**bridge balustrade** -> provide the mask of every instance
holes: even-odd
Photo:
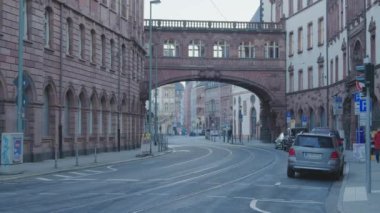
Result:
[[[183,20],[170,20],[152,19],[152,29],[169,30],[199,30],[232,31],[277,31],[281,32],[284,31],[284,27],[282,23],[278,23],[242,22],[220,21],[205,21]],[[146,19],[144,22],[144,27],[149,28],[150,19]]]

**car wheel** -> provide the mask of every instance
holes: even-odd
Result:
[[[290,178],[294,178],[295,176],[295,171],[289,167],[287,169],[287,176]]]

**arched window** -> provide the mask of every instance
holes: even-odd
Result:
[[[279,47],[277,42],[269,42],[265,43],[265,58],[270,59],[275,59],[279,58]]]
[[[252,42],[241,42],[239,46],[239,58],[255,58],[255,47]]]
[[[205,46],[203,41],[199,40],[193,40],[189,43],[188,48],[188,56],[191,57],[204,57],[205,55]]]
[[[225,41],[218,41],[214,43],[213,50],[213,57],[216,58],[228,58],[229,56],[229,46],[227,42]]]
[[[112,98],[110,102],[110,111],[109,115],[110,119],[109,124],[109,133],[114,134],[116,133],[117,127],[117,112],[115,98]]]
[[[52,11],[50,7],[48,7],[45,9],[44,20],[44,43],[45,47],[51,48],[52,44],[53,37],[52,30],[53,24],[52,26],[53,16]]]
[[[164,40],[163,51],[164,51],[163,54],[165,57],[178,57],[179,51],[179,46],[177,41],[175,40],[166,40],[165,42]]]
[[[310,120],[309,118],[310,122],[309,120],[310,125],[310,130],[314,128],[315,126],[315,114],[312,108],[311,107],[309,111],[310,115],[309,114]]]
[[[65,96],[64,107],[64,134],[65,136],[69,136],[73,134],[74,130],[74,118],[73,114],[74,98],[74,94],[73,94],[70,89],[66,94]]]
[[[43,104],[42,111],[43,115],[42,124],[42,132],[43,136],[49,136],[50,131],[49,130],[49,111],[49,101],[50,103],[49,96],[49,92],[47,87],[44,91],[43,100]]]
[[[114,64],[115,66],[114,59],[114,47],[115,49],[114,45],[114,41],[112,38],[110,41],[110,57],[109,55],[111,65],[109,66],[111,66],[111,70],[114,70]]]
[[[85,112],[86,104],[86,98],[83,92],[79,95],[78,106],[78,112],[77,110],[78,116],[77,128],[78,130],[78,135],[82,135],[85,134],[86,126],[83,126],[89,123],[87,122],[86,121],[86,110]]]
[[[320,107],[319,113],[320,121],[320,126],[324,127],[327,126],[327,120],[325,110],[323,107]]]
[[[80,28],[79,33],[78,45],[79,51],[79,57],[82,59],[86,58],[85,57],[85,27],[82,23],[81,25],[80,23],[79,30]]]
[[[106,50],[106,39],[105,35],[102,35],[101,38],[101,63],[102,67],[105,67],[106,65],[106,54],[105,56]]]
[[[126,64],[126,47],[123,43],[121,50],[121,57],[120,55],[121,61],[121,69],[122,69],[121,71],[124,75],[126,72],[126,67],[127,69]]]
[[[71,55],[72,55],[73,51],[73,34],[72,23],[72,19],[70,18],[69,17],[66,21],[66,29],[65,33],[66,41],[66,54]]]
[[[99,112],[99,132],[102,136],[105,132],[106,134],[106,131],[103,131],[103,128],[107,128],[106,122],[107,124],[106,109],[106,101],[104,96],[101,100],[101,102]]]
[[[90,62],[94,63],[95,61],[96,63],[96,47],[97,49],[96,44],[96,34],[95,30],[91,30],[91,34],[90,49],[89,48],[90,52]]]

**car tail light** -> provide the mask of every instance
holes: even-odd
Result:
[[[333,159],[338,159],[339,157],[339,153],[337,151],[333,151],[335,152],[332,152],[330,158]]]
[[[290,148],[289,151],[289,156],[295,156],[296,153],[295,152],[294,148]]]

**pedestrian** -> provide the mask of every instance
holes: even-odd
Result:
[[[379,163],[380,147],[380,128],[379,128],[376,133],[374,137],[374,151],[376,156],[376,160],[378,164]]]

